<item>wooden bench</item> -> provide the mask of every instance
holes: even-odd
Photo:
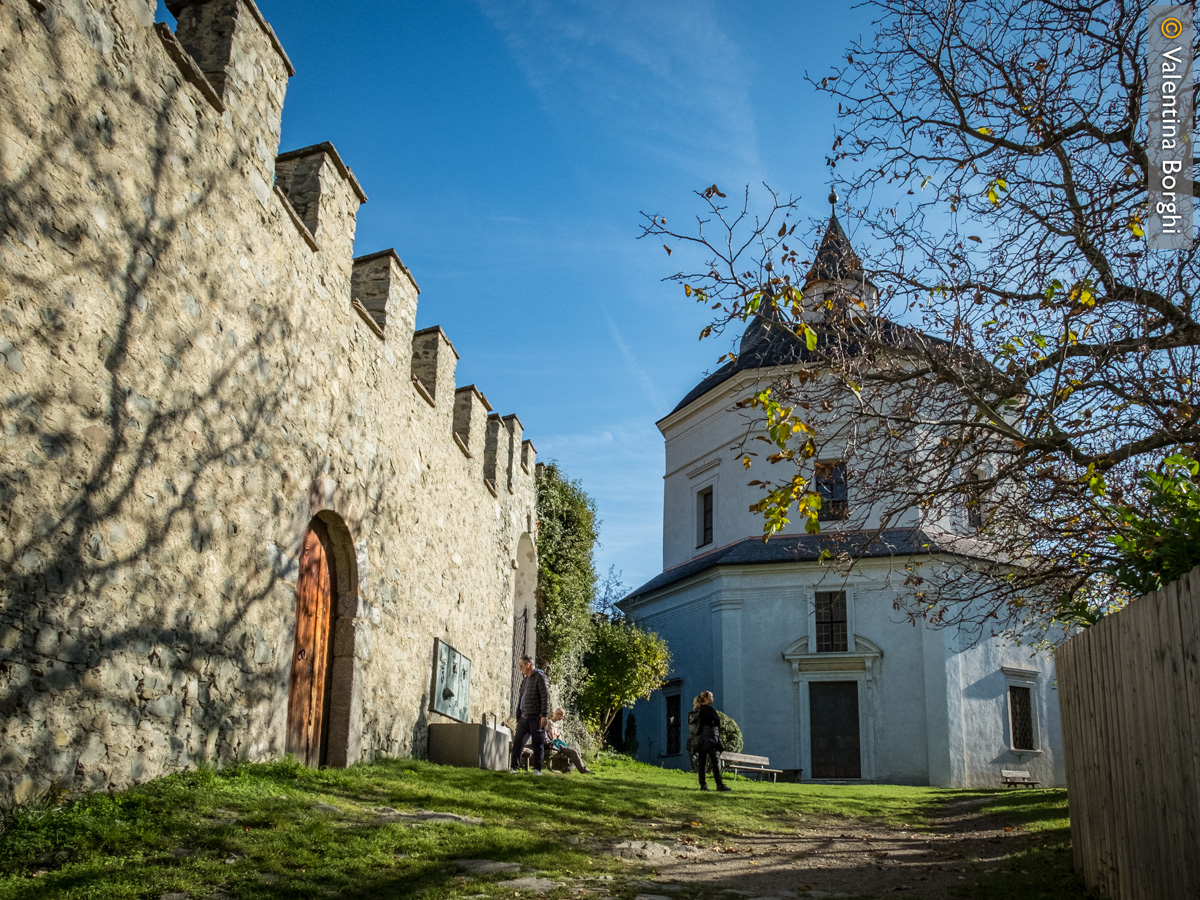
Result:
[[[1038,786],[1041,783],[1032,779],[1029,772],[1024,770],[1001,769],[1002,785],[1007,788],[1012,787],[1028,787],[1033,788]]]
[[[543,768],[553,771],[565,773],[570,771],[570,761],[566,754],[560,750],[548,746],[544,754]],[[522,752],[520,765],[523,770],[530,771],[532,763],[532,750],[527,747]]]
[[[727,752],[720,754],[723,770],[732,772],[736,774],[753,774],[760,778],[765,775],[769,775],[771,781],[775,782],[782,770],[769,768],[770,762],[769,757]]]

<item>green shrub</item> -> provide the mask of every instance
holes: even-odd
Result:
[[[1115,545],[1117,558],[1105,569],[1117,583],[1136,596],[1160,589],[1191,571],[1200,561],[1200,461],[1183,454],[1174,454],[1164,459],[1158,470],[1143,470],[1138,478],[1142,493],[1128,503],[1108,507],[1112,518],[1117,524],[1117,534],[1109,539]]]

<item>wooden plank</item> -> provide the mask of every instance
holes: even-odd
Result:
[[[1141,652],[1135,661],[1143,697],[1139,709],[1141,727],[1138,734],[1144,748],[1145,770],[1145,804],[1139,809],[1140,829],[1138,834],[1140,841],[1138,897],[1159,898],[1176,895],[1173,890],[1163,888],[1172,882],[1173,861],[1170,856],[1170,838],[1168,824],[1174,812],[1175,793],[1168,782],[1173,776],[1164,757],[1162,735],[1164,728],[1173,727],[1164,695],[1162,674],[1163,664],[1162,638],[1158,626],[1158,609],[1163,600],[1163,593],[1159,592],[1139,599],[1138,618]]]
[[[1069,699],[1059,700],[1073,709],[1070,715],[1070,729],[1074,736],[1071,757],[1074,761],[1073,772],[1068,772],[1068,795],[1074,860],[1077,874],[1093,888],[1097,885],[1094,862],[1094,841],[1090,827],[1090,809],[1089,802],[1093,776],[1088,766],[1087,744],[1089,737],[1085,725],[1088,710],[1082,684],[1086,674],[1083,668],[1086,651],[1086,631],[1072,639],[1066,665],[1070,675]]]
[[[1116,674],[1125,676],[1118,724],[1120,730],[1113,743],[1114,750],[1126,749],[1124,756],[1117,759],[1129,800],[1122,822],[1122,831],[1118,840],[1118,881],[1121,899],[1142,897],[1142,886],[1149,874],[1150,862],[1156,855],[1157,831],[1154,820],[1147,817],[1146,805],[1156,800],[1151,786],[1154,763],[1146,729],[1153,726],[1153,691],[1145,661],[1151,640],[1146,632],[1144,597],[1125,609],[1115,621],[1122,630],[1112,649],[1117,665]]]
[[[1079,831],[1081,842],[1079,874],[1090,889],[1098,889],[1102,882],[1099,872],[1099,847],[1100,839],[1095,822],[1098,815],[1093,798],[1096,792],[1096,774],[1094,750],[1097,737],[1089,687],[1095,677],[1090,666],[1091,629],[1076,636],[1070,659],[1074,677],[1073,689],[1078,711],[1075,717],[1076,749],[1078,759]],[[1071,815],[1074,824],[1076,813],[1073,801]],[[1077,833],[1073,826],[1072,833]]]
[[[1079,705],[1074,658],[1077,645],[1077,634],[1058,647],[1054,653],[1055,677],[1056,688],[1059,694],[1060,726],[1063,735],[1064,767],[1066,776],[1074,871],[1082,878],[1084,870],[1084,851],[1083,822],[1084,804],[1080,801],[1084,794],[1081,764],[1078,749],[1080,738],[1077,723]]]
[[[1191,856],[1192,837],[1200,826],[1200,805],[1195,801],[1192,774],[1187,764],[1189,753],[1187,744],[1189,727],[1181,634],[1180,606],[1189,600],[1190,582],[1186,576],[1166,590],[1157,609],[1159,634],[1163,655],[1161,669],[1162,679],[1160,687],[1164,710],[1160,723],[1160,739],[1171,796],[1171,816],[1168,820],[1168,857],[1172,872],[1172,889],[1177,896],[1196,896],[1189,891],[1188,860],[1200,861],[1200,856]]]
[[[1088,746],[1092,756],[1093,781],[1092,786],[1093,815],[1092,826],[1096,841],[1096,852],[1094,863],[1098,889],[1110,895],[1116,891],[1112,849],[1116,831],[1113,808],[1114,801],[1122,799],[1114,796],[1111,771],[1106,749],[1111,738],[1106,725],[1104,696],[1110,687],[1102,665],[1103,647],[1101,638],[1103,622],[1099,622],[1089,632],[1089,670],[1091,678],[1086,687],[1089,697],[1088,702],[1092,718],[1092,736]]]
[[[1157,611],[1162,652],[1163,698],[1169,709],[1169,717],[1162,719],[1160,734],[1168,764],[1167,770],[1174,814],[1169,822],[1170,860],[1173,872],[1173,883],[1180,896],[1187,896],[1187,869],[1189,860],[1200,861],[1188,854],[1190,836],[1200,824],[1200,811],[1190,804],[1191,784],[1190,772],[1184,773],[1184,761],[1188,752],[1182,743],[1187,716],[1185,691],[1182,681],[1183,660],[1182,647],[1179,642],[1180,606],[1188,592],[1187,582],[1180,580],[1173,584]]]
[[[1191,817],[1185,823],[1183,860],[1190,863],[1185,869],[1184,896],[1200,898],[1200,824],[1196,823],[1200,815],[1200,566],[1187,575],[1179,596],[1177,607],[1180,700],[1181,708],[1178,718],[1178,734],[1181,750],[1179,766],[1183,788],[1180,801]]]
[[[769,757],[727,752],[721,753],[722,759],[737,763],[746,764],[754,764],[769,765]]]
[[[1097,702],[1108,713],[1100,751],[1104,756],[1104,764],[1108,778],[1104,787],[1117,800],[1109,824],[1109,856],[1104,859],[1104,890],[1118,898],[1130,898],[1129,872],[1134,864],[1135,848],[1130,846],[1135,830],[1133,823],[1141,803],[1138,747],[1122,744],[1122,739],[1133,740],[1137,728],[1122,728],[1122,723],[1130,724],[1129,716],[1136,713],[1136,700],[1140,692],[1133,678],[1115,679],[1113,673],[1121,668],[1111,656],[1120,656],[1123,642],[1136,643],[1132,616],[1127,616],[1119,624],[1114,616],[1104,621],[1118,633],[1111,647],[1108,641],[1098,648],[1097,664],[1104,667],[1104,689],[1107,696],[1097,696]]]
[[[1104,891],[1120,897],[1121,885],[1120,873],[1123,867],[1122,841],[1125,837],[1130,795],[1124,786],[1121,772],[1115,763],[1112,751],[1118,732],[1117,713],[1118,705],[1122,699],[1121,686],[1111,675],[1113,647],[1109,637],[1114,627],[1112,619],[1105,619],[1093,626],[1092,663],[1096,678],[1092,694],[1092,705],[1095,711],[1097,724],[1096,746],[1098,775],[1095,796],[1098,801],[1095,825],[1102,838],[1101,851],[1098,863]]]
[[[1088,866],[1084,873],[1090,888],[1100,890],[1106,885],[1102,864],[1105,837],[1102,830],[1105,826],[1100,802],[1105,793],[1101,788],[1098,748],[1102,740],[1093,693],[1099,676],[1092,664],[1092,652],[1096,639],[1091,628],[1082,637],[1078,649],[1078,676],[1077,687],[1080,695],[1081,731],[1080,751],[1083,759],[1084,785],[1087,806],[1086,827],[1088,843]]]
[[[1137,868],[1140,855],[1137,846],[1139,834],[1136,824],[1145,792],[1144,771],[1144,749],[1140,749],[1130,758],[1121,750],[1131,739],[1136,741],[1138,728],[1132,724],[1137,714],[1142,686],[1127,676],[1125,654],[1138,641],[1128,636],[1129,622],[1112,617],[1105,632],[1104,663],[1109,691],[1119,701],[1113,708],[1109,720],[1106,751],[1111,782],[1123,801],[1119,809],[1117,822],[1118,830],[1113,837],[1113,864],[1120,897],[1133,898],[1136,884],[1133,874]],[[1127,763],[1131,758],[1138,769],[1132,771]]]
[[[1145,750],[1145,766],[1146,804],[1140,808],[1140,869],[1138,881],[1138,896],[1159,898],[1181,896],[1177,889],[1177,862],[1172,855],[1172,823],[1182,814],[1177,805],[1178,795],[1172,788],[1176,773],[1172,770],[1165,732],[1175,727],[1166,675],[1165,637],[1159,628],[1159,611],[1174,588],[1173,584],[1162,591],[1144,597],[1136,603],[1141,635],[1141,664],[1137,666],[1139,681],[1144,690],[1143,702],[1139,710],[1142,724],[1140,734]]]

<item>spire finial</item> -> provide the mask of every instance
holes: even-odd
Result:
[[[831,184],[831,189],[830,193],[828,197],[828,202],[832,205],[830,206],[835,206],[839,201],[839,197],[836,191]]]

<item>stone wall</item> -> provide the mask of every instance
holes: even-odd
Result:
[[[454,389],[455,351],[441,328],[413,333],[418,285],[392,250],[353,258],[355,211],[367,197],[330,143],[278,155],[280,119],[291,63],[251,0],[174,0],[177,33],[154,23],[154,0],[11,0],[0,11],[0,456],[0,798],[26,799],[53,783],[75,789],[116,787],[194,765],[282,755],[295,627],[297,554],[311,519],[321,517],[334,541],[337,577],[329,763],[424,752],[435,639],[444,639],[473,661],[470,719],[506,718],[510,708],[514,609],[533,604],[534,452],[515,416],[497,417],[475,387]]]

